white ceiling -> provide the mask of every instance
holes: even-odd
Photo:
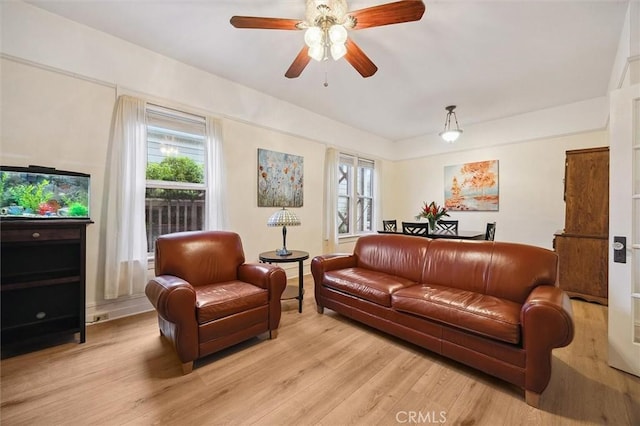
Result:
[[[425,1],[426,11],[421,21],[352,31],[348,34],[380,68],[373,77],[364,79],[345,61],[311,62],[298,79],[287,79],[283,75],[303,45],[303,31],[235,29],[228,23],[232,15],[262,16],[300,19],[304,17],[305,0],[28,0],[31,4],[299,106],[393,141],[442,131],[447,105],[456,104],[460,127],[606,95],[613,63],[628,2],[615,0],[595,1],[452,0]],[[389,2],[384,0],[351,0],[349,10],[355,10]],[[324,88],[325,72],[329,85]]]

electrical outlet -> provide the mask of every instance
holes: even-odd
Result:
[[[106,313],[100,313],[94,314],[93,319],[93,323],[106,320],[109,318],[109,314],[105,312]]]

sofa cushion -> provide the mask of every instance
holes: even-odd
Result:
[[[355,267],[329,271],[325,273],[322,285],[369,301],[387,307],[391,307],[391,294],[400,289],[417,285],[417,282],[400,277],[366,269]]]
[[[431,240],[427,238],[416,238],[416,236],[387,234],[370,234],[359,238],[354,249],[354,255],[357,260],[357,267],[384,273],[416,282],[421,282],[425,265],[425,261]]]
[[[523,304],[533,289],[539,285],[548,285],[556,282],[557,254],[547,249],[516,243],[437,239],[432,241],[429,247],[425,272],[421,282],[493,296]]]
[[[396,291],[392,297],[392,307],[396,310],[412,314],[434,320],[508,343],[519,344],[521,335],[520,330],[520,317],[521,305],[507,300],[474,292],[436,285],[421,284]]]
[[[267,290],[242,281],[228,281],[225,282],[194,287],[196,294],[196,310],[197,322],[201,324],[237,313],[268,304],[268,292]]]

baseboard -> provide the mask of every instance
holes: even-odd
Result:
[[[153,310],[153,307],[144,294],[132,296],[127,298],[123,298],[112,300],[106,300],[93,304],[88,304],[86,308],[86,321],[88,325],[133,315]]]

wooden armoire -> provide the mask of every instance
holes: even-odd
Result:
[[[608,250],[609,198],[609,147],[566,151],[564,191],[565,205],[565,226],[563,231],[555,234],[554,247],[559,257],[559,285],[571,297],[575,297],[607,305],[608,295]]]

